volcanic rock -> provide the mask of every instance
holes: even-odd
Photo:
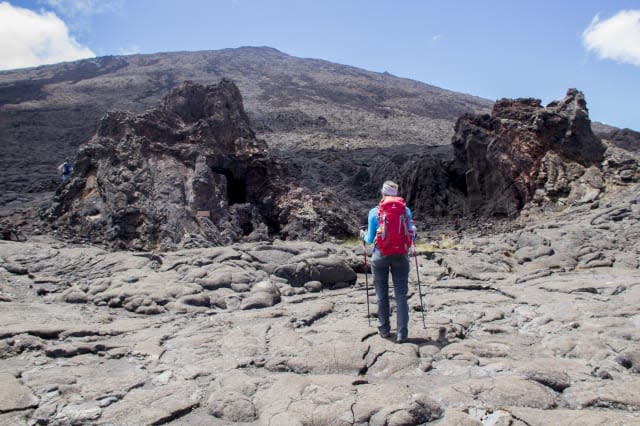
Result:
[[[89,244],[75,245],[46,236],[34,236],[23,242],[0,240],[0,377],[0,424],[270,424],[480,424],[558,424],[570,418],[589,424],[640,424],[640,399],[638,325],[640,232],[640,188],[637,182],[603,194],[598,206],[577,204],[537,222],[530,217],[526,229],[482,235],[467,230],[457,243],[418,253],[410,275],[408,342],[399,344],[379,336],[375,327],[375,294],[362,266],[362,249],[356,246],[296,241],[246,242],[226,246],[149,252],[106,250]],[[55,283],[50,292],[39,292],[38,283]],[[431,239],[435,230],[423,231]]]
[[[344,236],[354,232],[356,226],[331,190],[313,194],[308,190],[284,181],[278,163],[270,156],[265,142],[256,138],[243,108],[241,95],[234,83],[223,79],[219,84],[206,86],[186,82],[168,94],[159,107],[140,115],[124,112],[110,112],[102,118],[95,136],[79,149],[75,163],[74,176],[58,192],[46,215],[55,225],[96,242],[104,241],[111,246],[140,249],[159,247],[222,245],[241,240],[264,240],[277,233],[287,240],[304,238],[321,241],[330,236]]]
[[[395,143],[335,149],[335,145],[353,136],[340,127],[340,113],[305,107],[296,99],[316,97],[318,92],[300,90],[314,80],[308,75],[297,78],[294,89],[282,97],[274,80],[244,80],[269,89],[261,93],[287,109],[257,111],[258,124],[275,139],[291,131],[272,152],[252,132],[237,89],[229,80],[208,87],[185,82],[155,109],[142,114],[111,112],[101,122],[97,134],[78,151],[75,176],[57,192],[54,205],[46,211],[52,226],[18,239],[17,228],[0,226],[0,413],[0,424],[404,424],[560,424],[568,419],[587,424],[640,424],[640,348],[637,335],[640,297],[640,204],[637,153],[591,138],[583,97],[576,91],[543,109],[538,100],[500,100],[492,116],[464,116],[456,129],[465,140],[428,150],[417,132],[402,145]],[[375,328],[376,296],[359,244],[303,241],[355,234],[356,223],[376,201],[382,179],[397,179],[418,220],[467,214],[506,215],[549,205],[557,208],[553,215],[521,215],[521,227],[490,233],[492,220],[482,217],[479,231],[460,219],[437,227],[419,226],[420,237],[431,243],[417,252],[410,276],[409,341],[399,344],[379,336]],[[322,93],[355,108],[362,103],[386,121],[402,111],[385,107],[389,94],[376,95],[376,85],[364,97],[347,77],[342,86],[326,80]],[[19,93],[18,99],[47,96],[35,81],[30,93],[13,86],[0,87],[0,95]],[[343,119],[366,136],[363,114]],[[380,126],[371,134],[403,136]],[[330,137],[333,149],[324,149],[319,140]],[[137,58],[152,69],[153,57]],[[316,131],[314,138],[297,138]],[[208,62],[213,69],[224,62]]]
[[[253,130],[272,147],[291,149],[303,147],[316,150],[331,147],[391,146],[408,143],[430,146],[445,144],[451,137],[455,121],[463,112],[488,112],[493,101],[443,89],[408,79],[317,59],[293,57],[270,47],[241,47],[214,51],[180,52],[101,57],[0,73],[0,166],[4,172],[0,175],[0,205],[26,193],[54,191],[59,181],[55,167],[67,156],[73,156],[78,148],[92,136],[101,117],[109,110],[131,111],[138,114],[155,107],[168,92],[186,79],[205,86],[224,78],[231,79],[240,89]]]
[[[571,88],[563,100],[550,103],[544,109],[538,99],[500,100],[495,104],[491,115],[463,115],[456,124],[452,141],[455,152],[455,161],[452,169],[461,190],[466,194],[465,213],[513,217],[529,202],[547,197],[552,200],[565,195],[585,203],[595,199],[602,188],[602,178],[598,170],[606,148],[592,132],[583,93]]]
[[[603,139],[606,139],[616,146],[628,151],[639,152],[640,150],[640,132],[634,131],[630,129],[617,129],[603,136]]]

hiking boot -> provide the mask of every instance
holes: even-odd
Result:
[[[407,339],[409,338],[405,337],[398,336],[396,340],[397,343],[400,344],[405,343],[409,340]]]
[[[383,338],[389,338],[391,334],[390,333],[389,331],[386,331],[382,329],[379,329],[379,335]]]

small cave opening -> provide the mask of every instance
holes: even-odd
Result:
[[[229,205],[246,203],[247,197],[247,192],[246,183],[244,179],[236,178],[230,170],[226,169],[213,169],[213,172],[224,175],[226,179],[227,183],[227,197]]]
[[[246,222],[241,224],[241,227],[243,235],[246,236],[250,235],[253,231],[254,229],[252,224],[250,223],[252,222]]]
[[[448,179],[449,183],[456,189],[460,191],[464,196],[468,196],[468,191],[466,179],[466,175],[455,171],[450,170],[448,173]]]

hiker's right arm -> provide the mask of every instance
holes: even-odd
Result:
[[[368,244],[373,244],[376,234],[378,227],[378,217],[377,219],[378,214],[377,207],[370,210],[368,217],[368,228],[364,240]]]

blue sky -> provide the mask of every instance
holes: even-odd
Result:
[[[0,0],[0,69],[9,69],[95,56],[187,50],[212,50],[245,46],[270,46],[294,56],[322,59],[413,79],[447,89],[492,99],[523,97],[540,98],[545,103],[562,98],[569,87],[576,87],[585,93],[591,119],[617,126],[640,129],[640,0],[483,0],[453,1],[403,0]]]

